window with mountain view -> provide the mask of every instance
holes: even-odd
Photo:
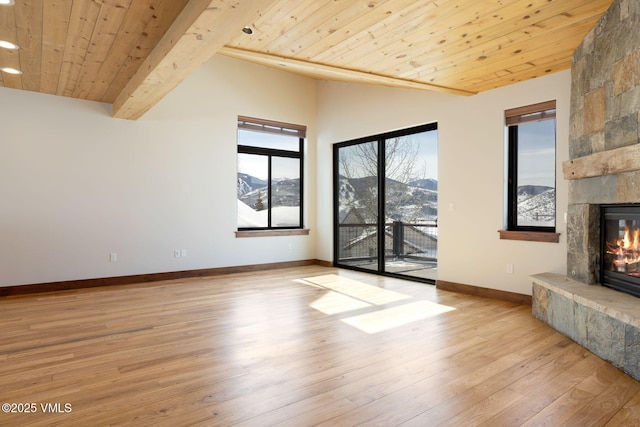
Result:
[[[306,127],[302,126],[240,116],[238,120],[237,142],[238,146],[237,192],[238,206],[238,230],[286,229],[303,227],[303,196],[302,192],[303,166],[303,149]]]
[[[532,231],[555,232],[556,204],[555,184],[556,154],[556,101],[547,102],[509,110],[505,114],[508,136],[508,170],[507,193],[507,230],[518,231]]]

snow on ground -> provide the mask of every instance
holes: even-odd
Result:
[[[238,199],[238,227],[242,228],[261,227],[266,227],[268,211],[267,210],[257,211]],[[300,211],[299,207],[280,206],[272,209],[272,227],[294,227],[299,226],[299,215]]]

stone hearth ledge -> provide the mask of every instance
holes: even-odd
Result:
[[[543,287],[553,291],[570,299],[581,305],[588,307],[603,313],[626,324],[630,324],[640,329],[640,298],[635,297],[600,285],[588,285],[571,279],[564,275],[551,273],[542,273],[531,276],[533,282]]]
[[[640,380],[640,299],[599,285],[587,285],[571,279],[564,275],[551,273],[543,273],[530,276],[533,281],[532,313],[537,318],[605,360],[622,369],[633,378]]]

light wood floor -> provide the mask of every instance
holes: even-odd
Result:
[[[531,316],[531,307],[436,290],[434,286],[316,266],[177,281],[64,292],[54,294],[0,299],[0,403],[36,404],[37,413],[0,413],[0,426],[60,425],[81,426],[118,425],[323,426],[402,426],[635,425],[640,424],[640,384]],[[59,413],[44,413],[40,404],[60,404]]]

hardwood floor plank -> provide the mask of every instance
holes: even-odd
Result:
[[[615,367],[608,365],[596,370],[584,380],[571,389],[522,425],[529,426],[554,424],[567,425],[573,417],[587,410],[588,405],[598,396],[606,392],[607,388],[617,381],[620,377],[619,372]],[[593,422],[596,418],[593,418],[589,421]]]
[[[640,426],[640,392],[638,392],[624,405],[622,409],[617,412],[606,425],[608,427],[612,427],[625,426],[629,427],[636,426]]]
[[[478,383],[452,390],[449,394],[443,396],[436,404],[407,421],[406,425],[417,426],[426,423],[440,424],[445,423],[457,416],[466,417],[474,415],[479,405],[485,405],[488,399],[496,393],[500,393],[506,390],[518,398],[526,392],[526,387],[514,388],[513,384],[519,382],[525,383],[539,376],[546,378],[574,363],[582,357],[583,352],[567,344],[567,339],[562,336],[561,340],[543,348],[538,348],[538,353],[529,355],[528,358],[510,366],[505,366],[502,371],[491,376]],[[506,401],[500,405],[506,407],[511,406]],[[564,360],[560,364],[554,365],[557,360]],[[492,415],[496,413],[495,407]]]
[[[534,425],[556,423],[590,425],[632,425],[640,416],[640,384],[534,318],[527,306],[439,290],[433,286],[321,266],[308,266],[285,269],[57,292],[49,294],[0,298],[0,402],[70,403],[71,413],[0,413],[0,425],[42,426],[57,425],[262,426],[323,425]],[[352,324],[355,317],[375,322],[376,328],[362,330]]]
[[[466,359],[477,356],[473,346],[479,346],[487,340],[485,339],[468,335],[457,346],[451,346],[449,341],[441,351],[437,351],[437,347],[429,343],[424,343],[421,347],[413,350],[405,349],[401,351],[376,350],[373,357],[356,357],[358,365],[368,364],[368,369],[364,371],[360,369],[353,373],[348,371],[342,375],[347,381],[344,388],[346,393],[356,390],[357,394],[349,396],[350,400],[361,404],[366,404],[385,396],[399,389],[411,386],[422,379],[437,375],[451,377],[456,377],[457,372],[451,372],[452,369],[463,364]],[[389,377],[387,373],[381,373],[379,367],[381,363],[387,364],[391,363],[395,365],[394,372],[399,376]],[[443,358],[447,359],[448,366],[438,362]],[[249,401],[239,403],[240,406],[249,405]],[[478,366],[488,362],[483,358]],[[496,329],[495,333],[497,337],[502,331]],[[285,406],[289,410],[292,403]],[[316,388],[315,393],[322,391]],[[477,367],[471,366],[472,371]],[[389,358],[385,355],[390,353]]]
[[[631,398],[636,392],[637,381],[625,376],[621,376],[601,393],[597,395],[582,409],[567,420],[567,425],[583,426],[590,425],[603,425],[609,421]]]

